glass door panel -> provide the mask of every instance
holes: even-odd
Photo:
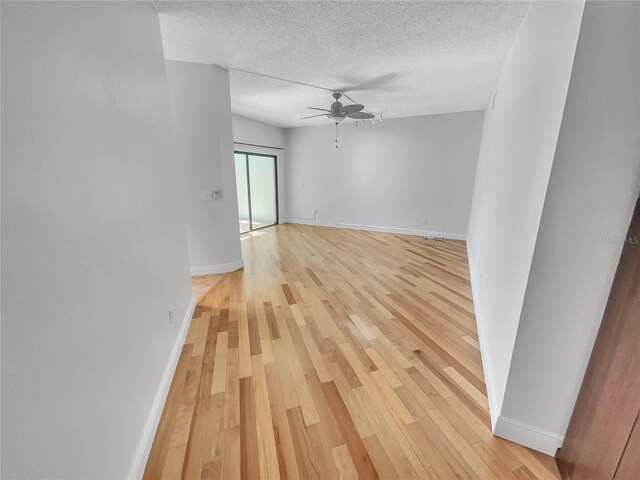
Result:
[[[235,162],[236,178],[240,232],[242,233],[268,226],[278,224],[277,185],[277,160],[275,156],[235,152],[234,158]]]
[[[249,202],[249,189],[247,165],[247,159],[245,154],[235,153],[234,157],[235,159],[236,178],[239,220],[240,232],[243,233],[251,230],[251,220]]]
[[[256,155],[248,154],[249,186],[249,192],[251,219],[251,230],[256,229],[276,224],[278,222],[277,205],[276,162],[276,157],[272,156]]]

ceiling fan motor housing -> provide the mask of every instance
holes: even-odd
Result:
[[[333,92],[332,95],[335,100],[335,102],[333,102],[331,106],[331,110],[335,113],[339,114],[341,109],[343,105],[339,101],[340,97],[341,99],[342,93],[338,92]]]

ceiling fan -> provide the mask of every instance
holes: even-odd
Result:
[[[375,115],[366,111],[364,105],[355,103],[347,105],[343,105],[339,100],[343,95],[343,93],[337,91],[332,93],[334,100],[329,109],[314,107],[307,107],[308,109],[321,111],[325,113],[304,117],[300,120],[325,116],[331,120],[336,125],[341,122],[346,118],[351,118],[357,121],[360,120],[375,119]]]
[[[332,95],[335,101],[331,104],[330,109],[326,109],[317,107],[306,107],[309,109],[325,112],[323,113],[309,116],[301,118],[301,120],[325,116],[331,120],[336,126],[335,148],[338,148],[338,124],[342,122],[345,118],[351,118],[356,120],[356,127],[359,120],[364,124],[366,120],[371,119],[375,124],[375,115],[366,111],[364,105],[355,103],[344,105],[339,101],[343,94],[342,92],[334,91]],[[348,95],[344,94],[344,96],[353,102],[353,101]],[[379,119],[382,120],[382,114]]]

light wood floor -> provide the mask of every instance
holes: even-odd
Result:
[[[145,478],[264,479],[414,478],[557,479],[553,459],[491,435],[487,403],[469,283],[464,242],[424,240],[420,237],[282,224],[242,240],[245,269],[228,275],[197,306],[146,468]]]
[[[192,277],[192,286],[193,294],[199,304],[206,295],[224,276],[221,274],[209,274],[207,275],[200,275]]]

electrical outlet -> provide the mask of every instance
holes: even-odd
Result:
[[[168,311],[169,315],[169,319],[171,325],[172,324],[173,318],[173,309],[171,308],[170,307]]]
[[[318,209],[314,210],[313,219],[316,220],[317,218],[318,210],[316,210]]]
[[[423,224],[426,224],[424,225],[428,224],[428,218],[423,218]]]
[[[201,193],[202,197],[201,197],[203,201],[210,201],[214,200],[214,197],[215,195],[213,191],[202,191]]]

